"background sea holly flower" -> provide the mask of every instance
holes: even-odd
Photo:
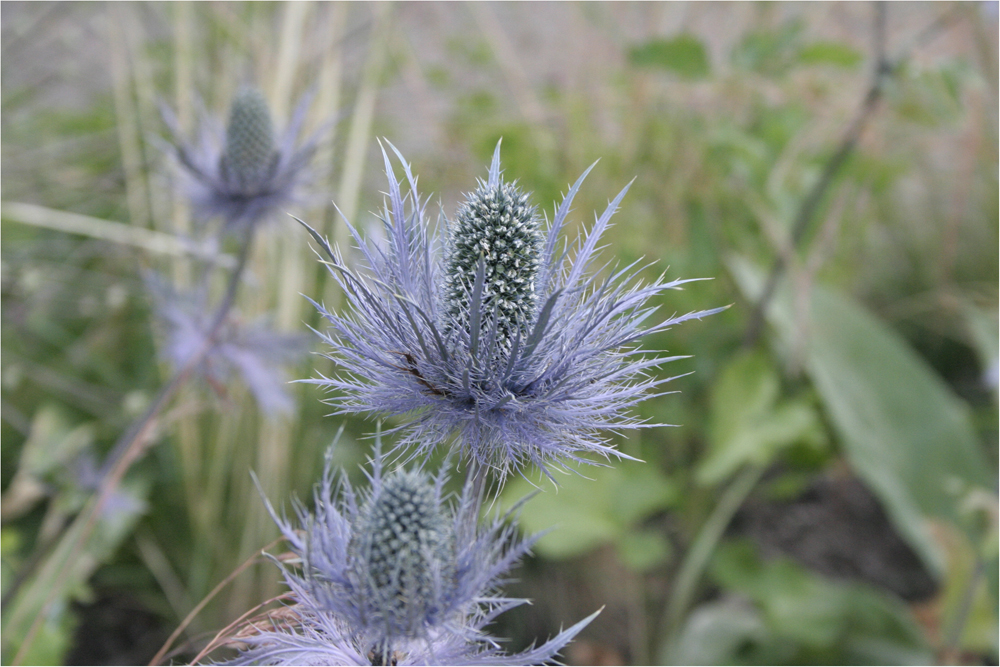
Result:
[[[551,476],[548,466],[569,461],[594,462],[583,454],[623,457],[606,439],[605,431],[652,426],[630,415],[628,410],[672,378],[650,376],[649,369],[678,358],[643,352],[636,346],[642,335],[718,312],[719,308],[656,320],[649,299],[692,280],[638,282],[636,262],[622,268],[597,263],[597,245],[629,186],[625,187],[573,245],[559,242],[574,197],[593,165],[572,186],[545,231],[524,193],[501,179],[498,144],[486,179],[466,200],[455,223],[431,229],[409,165],[401,158],[410,190],[404,197],[387,154],[382,150],[390,188],[381,217],[387,235],[384,243],[364,238],[348,223],[363,260],[358,268],[347,267],[340,252],[309,228],[326,257],[326,263],[346,295],[349,307],[339,314],[315,304],[331,326],[321,335],[335,350],[330,356],[344,371],[334,377],[307,380],[333,390],[329,402],[341,412],[371,412],[402,417],[400,446],[414,446],[414,457],[457,434],[457,447],[479,464],[493,467],[502,476],[531,462]]]
[[[279,562],[294,604],[272,615],[265,627],[244,628],[235,637],[247,647],[231,664],[469,664],[539,664],[551,659],[595,617],[595,613],[542,645],[515,655],[506,655],[484,629],[499,614],[528,601],[502,596],[497,589],[503,575],[527,552],[534,539],[519,541],[510,514],[476,525],[480,501],[470,478],[456,502],[448,502],[443,493],[445,466],[434,478],[418,470],[384,472],[382,457],[377,446],[365,492],[356,491],[343,474],[335,483],[328,453],[324,474],[315,494],[315,515],[295,505],[301,531],[268,508],[301,564],[298,570]]]
[[[195,217],[203,221],[217,217],[223,218],[227,232],[250,227],[269,215],[301,202],[301,190],[310,178],[308,166],[317,146],[318,132],[300,145],[298,141],[310,97],[302,98],[282,136],[276,138],[268,106],[264,96],[255,88],[246,87],[239,90],[233,100],[225,130],[216,120],[203,117],[196,142],[186,140],[172,111],[164,106],[161,113],[174,141],[170,151],[180,166]]]
[[[221,388],[235,372],[243,379],[263,412],[268,414],[289,413],[295,404],[287,390],[288,375],[284,368],[299,361],[308,350],[308,336],[275,332],[262,323],[242,324],[235,312],[229,312],[210,343],[210,347],[196,371],[215,388]],[[153,298],[156,315],[164,336],[161,355],[177,368],[182,367],[203,348],[210,333],[215,313],[209,308],[204,291],[178,292],[161,279],[151,275],[146,281]]]

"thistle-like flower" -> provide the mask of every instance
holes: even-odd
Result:
[[[328,453],[324,475],[315,495],[315,516],[300,506],[295,507],[303,530],[298,530],[267,507],[302,564],[298,570],[279,563],[295,604],[272,614],[266,627],[243,628],[236,638],[247,647],[231,664],[388,665],[444,664],[461,665],[494,664],[537,664],[550,660],[595,617],[596,613],[543,644],[516,655],[503,654],[497,641],[485,633],[483,628],[501,613],[527,601],[501,596],[496,589],[504,573],[524,555],[534,540],[518,541],[509,514],[477,527],[479,500],[470,481],[455,504],[443,498],[444,469],[433,478],[422,472],[398,470],[384,474],[382,458],[377,449],[371,471],[365,471],[370,483],[368,492],[356,492],[343,475],[335,484]]]
[[[218,122],[203,118],[197,142],[187,142],[173,113],[166,106],[162,110],[163,118],[175,141],[171,150],[187,180],[187,192],[196,217],[202,221],[217,217],[224,218],[226,231],[234,231],[250,227],[267,216],[301,200],[300,190],[309,177],[307,167],[316,148],[316,135],[300,145],[296,145],[310,98],[304,98],[293,114],[291,121],[277,142],[266,98],[256,89],[247,87],[239,90],[233,100],[224,132]]]
[[[309,228],[350,305],[343,314],[316,305],[332,327],[324,336],[344,372],[335,377],[308,380],[336,391],[328,401],[342,412],[371,412],[402,417],[400,446],[415,446],[414,457],[458,434],[457,446],[464,454],[504,475],[531,462],[549,474],[548,466],[569,461],[593,462],[582,454],[625,457],[608,443],[603,431],[652,426],[628,414],[631,408],[671,378],[648,376],[647,370],[677,358],[643,353],[635,345],[643,335],[691,319],[699,319],[722,309],[694,312],[646,325],[655,311],[647,301],[666,290],[677,289],[691,280],[656,281],[645,286],[636,280],[637,263],[614,269],[596,264],[597,244],[629,186],[625,187],[571,249],[559,241],[574,197],[593,165],[571,187],[546,231],[525,193],[501,178],[498,143],[486,180],[467,198],[450,230],[431,231],[413,174],[401,155],[410,192],[404,197],[383,149],[389,190],[382,217],[387,237],[385,244],[363,238],[354,227],[349,227],[364,259],[360,270],[347,267],[339,251]]]

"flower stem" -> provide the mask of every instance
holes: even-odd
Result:
[[[225,292],[199,350],[180,368],[160,391],[147,410],[117,441],[101,470],[101,481],[97,491],[64,534],[69,535],[76,533],[72,548],[67,551],[67,558],[80,552],[94,529],[102,508],[117,488],[128,469],[142,454],[147,441],[154,429],[156,418],[178,390],[201,363],[211,349],[220,330],[235,301],[236,294],[252,248],[254,234],[252,228],[247,234]],[[12,663],[17,666],[25,656],[39,630],[49,608],[61,591],[69,574],[74,568],[64,566],[60,568],[45,600],[34,619]],[[77,533],[76,528],[82,523],[82,527]]]
[[[941,664],[959,664],[960,658],[961,640],[972,610],[980,580],[985,572],[985,566],[982,556],[976,555],[975,565],[964,590],[960,602],[946,636],[940,655],[943,659]]]

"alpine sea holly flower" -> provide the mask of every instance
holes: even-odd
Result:
[[[227,232],[250,227],[267,216],[301,200],[299,191],[309,177],[307,167],[316,149],[316,136],[297,146],[309,99],[305,97],[295,111],[288,126],[280,138],[276,140],[269,108],[264,97],[257,89],[247,87],[239,89],[231,104],[228,122],[224,131],[218,122],[203,118],[197,141],[193,143],[186,141],[172,112],[164,107],[161,113],[175,141],[171,151],[179,164],[187,182],[187,191],[196,218],[203,220],[219,217],[223,218]]]
[[[597,264],[597,245],[627,189],[627,185],[572,247],[560,241],[572,201],[593,165],[572,185],[545,232],[526,195],[501,178],[498,143],[486,180],[467,199],[450,229],[431,229],[410,168],[400,154],[410,191],[404,197],[387,154],[382,150],[390,188],[381,218],[387,235],[384,243],[366,239],[347,223],[364,260],[359,268],[347,267],[339,251],[310,229],[328,259],[326,263],[346,295],[350,307],[340,314],[315,304],[332,326],[323,336],[336,352],[331,357],[345,371],[334,377],[308,380],[335,391],[329,402],[341,412],[371,412],[402,417],[400,446],[415,446],[414,457],[457,435],[457,448],[481,465],[493,467],[502,476],[531,462],[551,476],[548,466],[569,461],[594,462],[584,454],[625,457],[607,442],[605,431],[651,426],[629,414],[630,409],[671,378],[651,376],[648,370],[677,358],[643,353],[636,344],[643,335],[722,310],[705,310],[655,321],[650,299],[691,280],[638,282],[636,262],[620,269]]]
[[[343,475],[335,483],[329,455],[322,480],[315,493],[315,515],[296,505],[301,531],[268,508],[301,564],[297,570],[279,562],[294,604],[270,616],[266,627],[256,624],[233,637],[247,647],[231,664],[389,665],[444,664],[537,664],[550,660],[597,615],[588,617],[541,646],[515,655],[506,655],[484,629],[497,615],[527,601],[504,597],[496,591],[502,577],[527,551],[534,540],[519,541],[509,514],[477,526],[468,518],[477,517],[480,499],[469,481],[455,504],[443,498],[444,469],[433,478],[420,471],[383,471],[383,460],[377,449],[365,492],[357,492]]]

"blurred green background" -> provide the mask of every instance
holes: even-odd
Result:
[[[222,119],[238,85],[253,81],[266,93],[280,128],[301,94],[312,91],[309,128],[334,120],[314,161],[313,207],[294,212],[343,245],[347,236],[329,201],[362,228],[373,228],[385,181],[375,137],[386,137],[410,160],[423,190],[446,215],[484,173],[492,147],[503,136],[503,166],[547,212],[591,161],[601,158],[576,199],[574,225],[584,224],[634,177],[604,251],[608,258],[654,260],[647,277],[714,277],[663,297],[662,314],[733,304],[725,313],[647,339],[647,347],[692,356],[661,370],[681,378],[640,409],[652,421],[678,425],[615,437],[621,450],[644,461],[586,470],[530,500],[521,519],[527,531],[551,528],[507,590],[535,604],[506,614],[494,628],[516,650],[606,606],[565,655],[570,664],[997,663],[998,268],[997,3],[649,3],[2,3],[2,523],[3,663],[145,664],[195,605],[278,534],[247,474],[254,469],[272,503],[310,497],[326,447],[346,422],[335,456],[353,476],[369,450],[374,421],[333,419],[311,385],[291,385],[297,408],[290,416],[262,416],[243,384],[188,383],[156,420],[153,438],[85,539],[76,532],[93,484],[81,462],[100,460],[169,379],[142,274],[154,269],[183,285],[193,280],[192,260],[175,240],[196,232],[162,149],[161,101],[193,132],[200,107]],[[262,234],[238,306],[242,317],[296,333],[321,324],[302,294],[336,305],[340,299],[293,220],[279,218]],[[256,560],[213,597],[178,640],[175,660],[189,659],[222,627],[282,590],[273,564]],[[294,379],[332,373],[331,362],[314,354],[289,371]],[[775,262],[783,266],[755,336],[754,312]],[[500,504],[513,503],[532,488],[519,480],[506,486]]]

